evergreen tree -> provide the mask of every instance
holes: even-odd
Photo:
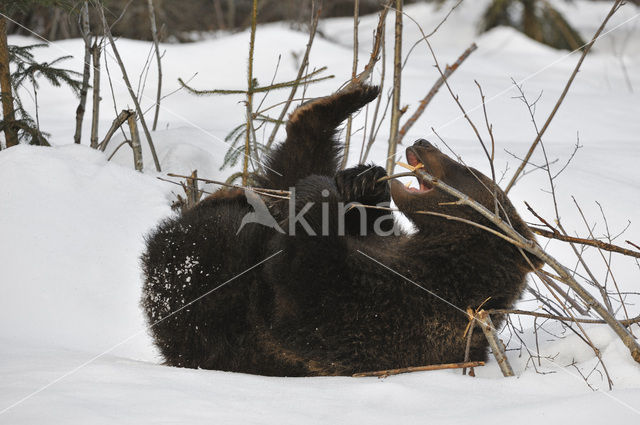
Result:
[[[7,21],[4,15],[0,15],[0,96],[2,103],[3,113],[0,122],[0,131],[5,134],[6,147],[16,146],[20,140],[29,140],[31,144],[47,145],[46,136],[40,129],[38,124],[25,109],[16,89],[30,82],[37,102],[38,77],[43,77],[56,87],[65,84],[77,92],[81,83],[73,78],[79,74],[75,71],[54,67],[57,63],[70,57],[66,56],[57,59],[50,63],[38,63],[33,59],[32,48],[47,46],[43,44],[20,47],[7,45]],[[35,5],[71,7],[73,3],[68,0],[0,0],[0,10],[5,14],[9,14],[24,10]],[[11,72],[10,64],[15,65],[15,72]]]

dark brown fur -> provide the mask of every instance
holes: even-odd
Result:
[[[484,231],[459,222],[414,213],[422,209],[463,217],[492,226],[468,207],[440,205],[453,199],[437,189],[417,194],[407,192],[400,183],[375,183],[385,170],[360,166],[339,172],[337,168],[341,148],[335,137],[335,129],[347,116],[375,98],[378,88],[359,86],[306,104],[294,111],[287,125],[287,140],[273,151],[266,173],[258,179],[263,187],[285,189],[295,185],[297,211],[308,202],[316,202],[305,216],[317,234],[321,234],[321,202],[329,204],[330,227],[328,236],[309,236],[299,230],[294,237],[257,224],[248,224],[236,235],[243,216],[252,210],[243,194],[210,197],[182,215],[163,222],[149,238],[143,260],[145,283],[142,302],[156,343],[169,365],[284,376],[345,375],[365,371],[461,361],[465,352],[463,333],[468,321],[463,311],[490,298],[484,308],[510,308],[521,294],[530,266],[520,252],[508,243]],[[496,189],[505,216],[522,235],[533,237],[503,192],[481,173],[457,163],[424,141],[418,141],[408,154],[422,161],[429,172],[493,209],[493,193]],[[359,236],[359,215],[347,218],[347,236],[339,236],[337,226],[338,202],[358,201],[373,204],[389,201],[390,192],[399,208],[415,223],[418,233],[380,236],[371,233],[374,221],[383,213],[374,211],[366,217],[367,236]],[[480,332],[475,332],[470,359],[483,360],[486,356],[486,343]],[[286,231],[287,201],[270,202],[270,207]],[[250,268],[273,254],[277,254],[257,267]]]

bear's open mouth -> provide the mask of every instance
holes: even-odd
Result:
[[[424,169],[424,163],[420,159],[417,153],[410,147],[406,151],[406,155],[407,161],[412,167],[416,167],[420,166]],[[420,188],[406,187],[406,191],[413,193],[425,193],[431,191],[434,187],[419,177],[416,177]]]

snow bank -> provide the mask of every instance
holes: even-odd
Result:
[[[0,152],[0,203],[2,210],[0,217],[0,265],[3,295],[0,299],[0,338],[12,339],[91,352],[103,350],[131,335],[144,329],[144,321],[138,305],[141,281],[138,258],[143,246],[143,236],[160,218],[169,214],[167,187],[153,178],[107,162],[104,156],[85,146],[70,145],[57,148],[44,148],[21,146]],[[144,335],[121,350],[134,358],[153,359],[153,350]]]

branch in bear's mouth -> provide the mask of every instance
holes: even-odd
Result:
[[[376,182],[378,183],[396,178],[410,176],[415,176],[415,174],[411,172],[406,172],[404,173],[400,173],[394,174],[390,176],[386,176],[378,179]]]
[[[401,177],[413,176],[417,177],[415,173],[416,168],[417,169],[422,168],[425,166],[421,163],[415,166],[416,167],[401,162],[397,162],[397,165],[410,170],[411,172],[400,173],[394,174],[390,176],[386,176],[381,178],[376,181],[378,183],[382,182]]]

